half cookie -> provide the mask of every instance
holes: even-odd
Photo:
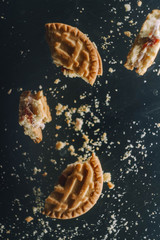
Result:
[[[62,66],[62,70],[64,75],[71,77],[80,77],[92,85],[93,85],[96,79],[97,75],[102,75],[103,71],[102,66],[102,61],[97,49],[94,44],[90,41],[88,37],[75,27],[61,23],[49,23],[45,25],[46,29],[46,33],[47,41],[49,45],[54,63],[58,66]]]
[[[77,162],[73,164],[68,165],[66,169],[62,173],[59,179],[59,183],[54,187],[54,190],[48,197],[45,201],[45,207],[43,213],[52,218],[65,219],[69,219],[77,217],[85,213],[93,207],[96,203],[99,198],[102,191],[103,183],[103,175],[101,165],[99,160],[97,156],[93,153],[91,157],[87,161],[83,163]]]
[[[50,122],[52,120],[49,107],[47,104],[47,100],[45,96],[43,95],[43,91],[39,91],[38,93],[34,94],[31,93],[31,91],[25,91],[21,94],[20,98],[19,109],[19,124],[24,127],[24,134],[30,136],[31,139],[36,143],[37,143],[41,142],[42,138],[42,129],[44,129],[45,125],[46,122]]]
[[[139,75],[143,75],[147,70],[153,63],[157,55],[160,48],[160,10],[154,10],[147,16],[146,20],[142,26],[140,32],[135,40],[135,41],[127,57],[127,60],[124,66],[128,69],[132,71],[136,67],[136,71]]]

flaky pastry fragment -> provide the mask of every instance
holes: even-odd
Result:
[[[38,143],[42,141],[42,129],[44,129],[45,125],[45,123],[50,122],[52,119],[49,107],[47,103],[47,98],[43,95],[43,91],[39,91],[38,93],[32,94],[31,91],[25,91],[21,94],[20,98],[19,109],[19,124],[24,127],[24,134],[30,136],[31,139],[36,143]]]
[[[147,70],[153,63],[157,55],[160,48],[160,10],[154,10],[147,16],[146,20],[142,26],[142,27],[127,57],[127,60],[124,66],[128,69],[131,70],[136,69],[135,71],[140,75],[144,75],[144,74]]]

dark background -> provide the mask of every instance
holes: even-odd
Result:
[[[137,1],[131,1],[131,12],[125,12],[124,5],[127,1],[110,0],[106,1],[48,0],[28,1],[18,0],[12,1],[0,0],[0,51],[1,55],[0,66],[1,128],[0,132],[1,138],[0,177],[1,181],[0,192],[0,213],[1,217],[0,224],[0,239],[78,239],[97,240],[104,239],[118,239],[122,240],[137,239],[160,240],[160,190],[159,186],[160,178],[160,166],[159,129],[156,124],[160,122],[160,78],[155,70],[160,68],[159,54],[155,62],[144,76],[139,76],[134,72],[127,71],[123,66],[132,42],[149,12],[153,9],[159,8],[159,0],[144,0],[141,7],[137,7]],[[64,115],[56,117],[54,109],[58,102],[73,107],[78,107],[83,104],[89,104],[92,111],[101,121],[93,127],[83,126],[84,131],[96,141],[103,132],[107,132],[108,144],[103,144],[96,152],[101,161],[104,173],[110,171],[116,188],[110,191],[104,183],[103,194],[95,206],[85,215],[75,219],[66,221],[48,219],[39,212],[33,214],[32,207],[42,207],[45,199],[52,189],[61,171],[70,163],[76,161],[75,157],[71,157],[66,148],[59,152],[55,150],[55,144],[57,140],[72,142],[72,138],[76,139],[74,146],[78,148],[82,141],[81,135],[76,135],[72,128],[68,128],[64,121]],[[97,79],[93,88],[80,79],[70,79],[63,76],[58,68],[53,65],[48,47],[45,38],[44,24],[48,22],[61,22],[75,26],[85,33],[96,43],[103,61],[104,75]],[[18,123],[18,107],[21,90],[38,90],[40,85],[42,86],[52,112],[53,121],[47,125],[43,132],[43,142],[35,145],[29,138],[23,134],[23,130]],[[104,41],[102,37],[110,35],[108,48],[103,50]],[[55,124],[64,126],[59,132],[58,138],[54,137],[56,133]],[[84,118],[84,122],[92,121],[92,117],[89,112]],[[127,151],[131,151],[131,156],[121,162],[121,160]],[[112,97],[107,107],[105,101],[107,92]],[[34,220],[28,224],[24,219],[28,216],[33,216]],[[132,31],[131,39],[125,36],[124,31]],[[42,170],[33,176],[34,166]],[[60,78],[61,82],[57,85],[53,84],[56,78]],[[96,128],[101,128],[97,136],[93,132]],[[99,109],[95,109],[96,98],[99,102]],[[107,70],[111,67],[116,70],[113,74]],[[81,100],[79,96],[84,93],[88,96]],[[48,174],[46,178],[41,176],[45,170]],[[56,158],[56,166],[49,161]],[[60,89],[63,85],[68,85],[65,90]],[[128,23],[133,19],[134,25]],[[118,27],[117,22],[124,23]],[[54,90],[53,95],[49,89]],[[117,64],[112,64],[114,59]],[[7,93],[12,88],[11,94]],[[124,16],[130,16],[127,20]]]

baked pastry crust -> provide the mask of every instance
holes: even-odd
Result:
[[[39,91],[38,93],[32,94],[31,91],[25,91],[21,94],[20,98],[19,109],[19,124],[24,127],[24,134],[30,136],[31,139],[36,143],[38,143],[42,141],[42,129],[44,129],[45,125],[45,123],[50,122],[52,119],[49,107],[47,103],[47,98],[43,95],[43,91]]]
[[[142,27],[127,57],[127,60],[124,66],[128,69],[131,70],[136,69],[135,71],[140,75],[144,75],[144,74],[147,70],[153,63],[157,55],[160,48],[160,10],[154,10],[147,16],[146,20],[142,26]]]
[[[97,49],[93,43],[89,39],[89,38],[78,29],[69,25],[61,23],[49,23],[45,25],[46,29],[46,37],[50,48],[53,61],[57,66],[62,66],[62,70],[64,75],[71,77],[75,77],[79,76],[87,82],[93,85],[96,79],[97,75],[102,75],[103,73],[102,65],[102,61]]]
[[[59,179],[59,184],[55,185],[54,190],[48,197],[45,201],[45,205],[43,213],[52,218],[65,219],[69,219],[77,217],[85,213],[91,209],[96,203],[99,198],[102,191],[103,183],[103,174],[100,162],[97,156],[93,152],[92,155],[85,163],[78,162],[68,165],[66,169],[62,173]]]

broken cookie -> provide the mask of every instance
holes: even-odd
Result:
[[[61,23],[49,23],[45,25],[46,29],[46,37],[51,51],[51,55],[55,64],[62,67],[62,71],[65,76],[74,77],[80,77],[92,85],[93,85],[96,79],[97,75],[102,75],[103,71],[102,66],[102,61],[97,49],[95,45],[89,39],[89,38],[78,29],[69,25]]]
[[[128,69],[131,70],[136,69],[135,71],[140,75],[144,75],[144,74],[147,70],[153,63],[157,55],[160,48],[160,10],[154,10],[147,16],[146,20],[142,26],[140,32],[135,40],[135,41],[127,57],[127,60],[124,66]]]
[[[42,213],[52,218],[65,219],[69,219],[77,217],[85,213],[91,209],[96,203],[99,198],[102,191],[103,183],[103,174],[100,162],[97,156],[93,152],[92,155],[87,161],[83,162],[76,162],[67,166],[67,167],[62,173],[59,179],[59,184],[55,185],[54,190],[48,197],[45,201],[45,205],[44,210]]]
[[[31,139],[36,143],[38,143],[42,141],[42,129],[44,129],[45,125],[45,123],[49,122],[52,120],[50,111],[49,106],[48,106],[46,97],[43,95],[43,91],[39,91],[38,93],[32,94],[31,91],[25,91],[21,94],[20,98],[19,109],[19,124],[24,127],[24,134],[30,136]]]

